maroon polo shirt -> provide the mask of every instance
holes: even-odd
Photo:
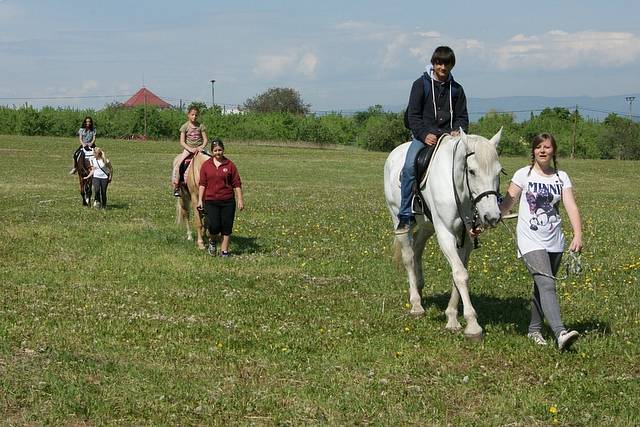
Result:
[[[203,163],[200,173],[199,185],[205,187],[203,198],[206,201],[226,201],[234,198],[234,188],[241,188],[241,182],[239,174],[235,165],[231,160],[224,158],[218,167],[214,166],[213,157]]]

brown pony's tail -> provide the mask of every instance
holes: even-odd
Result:
[[[182,208],[182,196],[176,199],[176,223],[178,224],[182,224],[189,220],[188,219],[184,214],[186,210]]]

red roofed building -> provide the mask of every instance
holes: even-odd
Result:
[[[137,92],[129,99],[123,105],[127,107],[132,107],[136,106],[147,105],[156,106],[162,108],[168,108],[172,106],[163,100],[153,93],[144,87]]]

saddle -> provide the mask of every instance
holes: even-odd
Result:
[[[76,170],[80,172],[85,171],[84,173],[88,174],[90,165],[90,160],[94,155],[93,149],[85,147],[84,149],[80,148],[74,158]]]
[[[194,157],[194,156],[193,152],[180,164],[179,169],[179,175],[178,173],[179,184],[183,184],[186,183],[186,176],[190,165]]]
[[[412,210],[414,214],[424,214],[432,221],[432,215],[424,199],[420,190],[421,182],[425,179],[431,159],[436,147],[435,145],[425,145],[417,154],[414,165],[415,167],[415,177],[412,200]]]

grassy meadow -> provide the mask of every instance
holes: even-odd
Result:
[[[526,338],[531,283],[523,265],[516,260],[512,232],[502,226],[481,235],[481,247],[471,255],[471,296],[486,335],[480,344],[444,331],[444,313],[451,284],[449,268],[434,241],[428,244],[425,259],[425,317],[417,319],[408,316],[406,276],[392,264],[392,231],[382,192],[382,169],[386,154],[346,148],[297,147],[227,141],[227,155],[237,164],[243,181],[246,209],[237,215],[229,259],[211,257],[186,240],[184,228],[175,224],[175,202],[169,184],[171,160],[179,151],[177,142],[98,141],[112,161],[115,171],[106,212],[82,207],[75,177],[68,176],[75,139],[0,136],[0,420],[2,425],[530,425],[640,425],[640,250],[638,162],[560,160],[560,167],[571,175],[584,224],[584,273],[557,283],[564,323],[582,334],[572,351],[560,354],[553,346],[538,347]],[[509,175],[528,161],[524,158],[502,158]]]

